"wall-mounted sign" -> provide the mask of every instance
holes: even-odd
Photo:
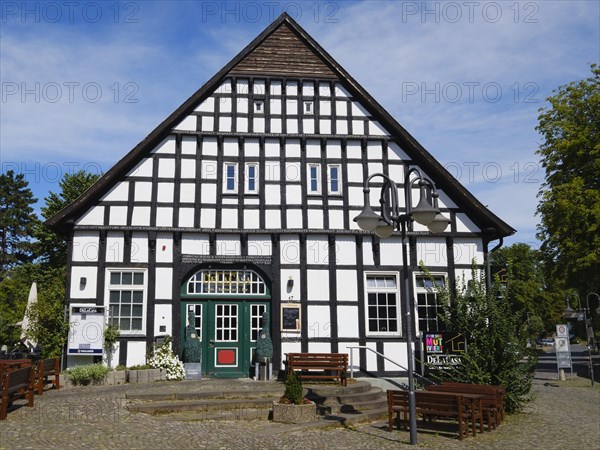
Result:
[[[438,332],[426,332],[423,334],[426,366],[427,371],[438,369],[446,369],[460,364],[463,355],[467,349],[465,333],[445,331]]]
[[[299,304],[281,304],[281,332],[297,332],[301,331],[301,310]]]
[[[105,307],[93,305],[70,305],[70,311],[68,349],[68,354],[75,355],[101,355],[103,350],[105,319]]]

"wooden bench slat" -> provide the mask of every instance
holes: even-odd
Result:
[[[34,397],[34,379],[35,375],[33,366],[29,366],[6,373],[2,381],[0,412],[0,420],[5,420],[7,416],[8,407],[15,398],[22,397],[28,399],[28,407],[33,407]]]
[[[336,353],[287,353],[287,368],[288,372],[294,370],[300,371],[300,378],[339,379],[342,385],[347,385],[346,374],[348,368],[348,355]],[[320,375],[314,374],[304,374],[303,371],[315,371],[336,372],[333,374],[324,374]]]

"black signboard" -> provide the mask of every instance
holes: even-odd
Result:
[[[281,331],[300,331],[300,313],[301,313],[299,304],[282,304],[281,309]]]
[[[465,334],[461,332],[440,331],[438,332],[426,332],[423,334],[425,355],[425,367],[428,374],[433,370],[438,369],[446,369],[460,364],[462,356],[467,350],[467,346]]]

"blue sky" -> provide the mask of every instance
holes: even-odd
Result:
[[[589,76],[589,64],[600,62],[600,1],[477,1],[473,2],[353,1],[309,2],[265,1],[233,2],[152,1],[0,2],[0,74],[2,93],[0,105],[0,170],[24,172],[40,205],[49,191],[59,192],[58,182],[64,173],[84,168],[94,173],[109,169],[285,10],[296,20],[475,196],[519,232],[505,243],[524,242],[539,246],[535,238],[537,193],[545,175],[535,152],[541,140],[535,129],[539,109],[558,86]]]

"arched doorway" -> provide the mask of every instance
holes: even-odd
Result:
[[[271,294],[268,285],[260,274],[253,270],[244,269],[223,269],[207,268],[197,270],[184,280],[181,287],[182,349],[185,337],[185,328],[188,322],[189,310],[193,313],[195,329],[202,344],[202,372],[209,377],[251,377],[251,368],[262,316],[264,312],[270,313]]]

